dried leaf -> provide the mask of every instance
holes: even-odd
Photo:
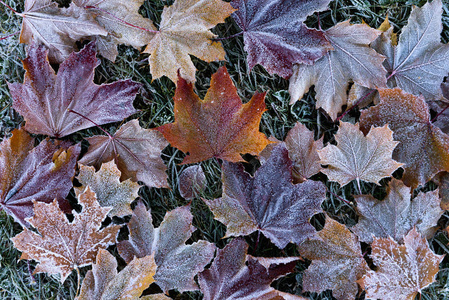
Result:
[[[96,264],[93,263],[92,270],[88,271],[83,281],[79,296],[74,299],[79,300],[91,300],[96,299],[100,300],[113,299],[121,300],[128,299],[138,299],[144,290],[154,281],[153,276],[156,270],[156,265],[153,256],[146,256],[142,258],[134,258],[124,269],[117,273],[117,262],[114,256],[104,249],[99,249],[96,259]]]
[[[439,186],[438,191],[439,189],[439,196],[441,201],[440,205],[443,210],[449,210],[449,173],[447,172],[441,172],[434,177],[433,181],[435,181]]]
[[[326,10],[330,0],[305,0],[301,1],[293,0],[232,0],[231,5],[238,10],[231,15],[243,32],[245,46],[245,50],[248,54],[248,65],[250,70],[257,64],[264,66],[270,74],[276,73],[282,77],[287,78],[291,76],[293,64],[300,63],[310,64],[320,58],[329,50],[333,48],[322,32],[314,29],[307,28],[303,23],[307,16],[316,11]]]
[[[249,153],[257,156],[270,142],[263,133],[259,132],[259,125],[262,115],[265,110],[265,105],[264,101],[265,93],[256,93],[248,103],[242,105],[236,89],[225,67],[221,67],[212,77],[210,87],[203,101],[194,93],[192,84],[180,77],[174,96],[175,105],[174,109],[175,117],[175,122],[157,128],[173,146],[188,154],[183,160],[183,164],[195,163],[214,157],[234,162],[243,161],[239,153]]]
[[[314,214],[322,212],[321,203],[325,200],[326,188],[321,182],[309,181],[293,186],[291,173],[292,163],[288,157],[288,150],[281,144],[274,148],[268,161],[257,170],[254,177],[246,173],[241,165],[223,162],[223,197],[215,200],[206,202],[216,218],[227,226],[226,237],[246,235],[259,230],[266,236],[278,247],[282,249],[290,242],[298,244],[315,234],[315,229],[308,221]]]
[[[418,293],[423,289],[435,281],[435,277],[439,270],[439,264],[443,259],[444,255],[435,255],[430,249],[426,240],[413,228],[404,238],[404,245],[400,245],[392,239],[380,238],[374,238],[371,257],[374,264],[378,267],[376,271],[369,271],[359,282],[366,291],[368,298],[383,299],[413,300]]]
[[[302,64],[294,66],[293,76],[291,77],[289,91],[291,95],[291,104],[302,98],[312,85],[315,85],[316,95],[316,108],[322,108],[328,113],[332,120],[335,120],[343,105],[347,104],[347,90],[349,81],[353,81],[360,85],[371,88],[386,87],[386,71],[382,65],[384,57],[369,47],[369,44],[379,36],[380,32],[371,28],[365,24],[359,24],[351,25],[348,20],[334,26],[324,32],[325,36],[336,50],[327,52],[324,57],[317,61],[312,65],[306,65]]]
[[[303,278],[303,287],[306,291],[319,293],[325,290],[329,289],[333,290],[333,296],[339,300],[354,299],[358,291],[356,280],[360,279],[369,269],[362,254],[360,244],[356,236],[349,231],[345,226],[327,217],[325,227],[317,233],[318,238],[308,240],[301,244],[298,250],[302,256],[312,261],[312,263],[305,272]]]
[[[129,178],[134,181],[141,181],[146,185],[150,187],[169,187],[167,180],[166,167],[161,157],[161,151],[169,144],[160,133],[155,130],[149,129],[144,129],[140,127],[138,120],[134,119],[125,124],[116,132],[114,136],[94,136],[86,139],[90,144],[88,152],[84,155],[80,161],[81,164],[94,166],[98,170],[102,163],[112,160],[115,162],[121,172],[121,176],[120,180],[123,181]]]
[[[190,237],[195,228],[191,225],[193,217],[189,211],[189,207],[180,207],[167,213],[159,227],[155,229],[152,224],[151,211],[147,212],[143,203],[139,202],[134,211],[133,216],[128,225],[130,233],[129,240],[121,241],[117,246],[120,254],[127,263],[135,257],[143,257],[154,253],[154,257],[157,265],[157,270],[154,278],[157,284],[165,291],[172,289],[178,289],[180,292],[199,289],[193,279],[196,274],[204,269],[213,257],[215,249],[214,244],[204,241],[200,241],[187,245],[185,243]]]
[[[33,216],[33,200],[48,203],[56,199],[67,208],[69,205],[65,198],[72,187],[72,179],[75,174],[75,170],[76,160],[80,152],[80,145],[70,146],[65,142],[55,142],[47,139],[43,141],[34,149],[34,140],[27,132],[22,129],[19,130],[15,129],[11,138],[2,141],[0,145],[0,207],[3,209],[24,227],[29,225],[25,219]]]
[[[187,168],[183,170],[179,177],[178,182],[179,191],[182,197],[187,200],[191,200],[201,194],[206,188],[207,183],[205,175],[200,165],[194,165]]]
[[[110,161],[110,162],[103,164],[98,172],[95,172],[95,168],[82,165],[80,165],[80,172],[77,178],[82,185],[81,187],[75,187],[75,191],[77,195],[81,194],[86,188],[88,185],[95,193],[99,204],[103,207],[111,207],[112,209],[108,215],[111,216],[118,216],[120,217],[132,214],[132,210],[130,205],[132,201],[138,197],[138,191],[140,186],[136,183],[130,180],[120,181],[121,172],[118,169],[114,161]]]
[[[75,132],[95,125],[89,119],[100,125],[112,122],[120,121],[136,112],[132,103],[141,85],[130,80],[120,81],[109,84],[97,85],[93,83],[94,69],[99,63],[95,55],[95,45],[93,41],[77,53],[73,53],[60,65],[57,76],[47,60],[47,52],[43,46],[38,47],[34,46],[30,47],[27,58],[23,62],[26,71],[23,84],[17,83],[7,83],[14,101],[13,108],[23,115],[26,121],[25,130],[37,134],[42,134],[57,137],[63,137]],[[70,109],[86,117],[84,118],[75,113],[69,112]]]
[[[230,4],[221,0],[176,0],[172,6],[164,8],[159,27],[159,32],[156,33],[144,51],[150,54],[149,60],[150,68],[153,79],[156,79],[162,76],[166,76],[175,82],[178,78],[177,74],[178,70],[183,78],[190,82],[195,82],[195,73],[196,69],[189,56],[192,55],[208,62],[221,60],[225,60],[225,52],[220,42],[215,42],[211,40],[216,37],[209,29],[222,22],[234,11]]]
[[[380,104],[363,111],[360,118],[360,128],[365,134],[373,126],[383,126],[387,124],[394,131],[393,139],[400,142],[393,152],[393,159],[406,164],[403,167],[405,171],[402,179],[406,185],[414,188],[419,185],[423,185],[439,172],[444,170],[449,172],[449,137],[430,122],[430,116],[428,107],[423,98],[412,95],[404,92],[398,88],[393,89],[380,89],[379,92],[381,100]]]
[[[102,208],[99,206],[94,193],[88,188],[84,193],[79,196],[79,202],[82,206],[82,213],[73,212],[74,219],[71,223],[59,208],[56,200],[48,204],[34,201],[34,207],[35,215],[27,220],[32,226],[38,230],[39,234],[25,228],[25,230],[11,239],[18,250],[23,252],[20,259],[32,259],[39,262],[33,274],[44,272],[52,274],[60,274],[62,284],[74,269],[92,264],[95,260],[96,254],[100,248],[106,248],[110,245],[115,243],[117,234],[120,227],[116,225],[107,227],[100,230],[101,224],[111,208]]]
[[[340,127],[335,137],[338,146],[328,145],[318,152],[321,160],[320,163],[329,167],[321,171],[328,176],[330,181],[337,181],[342,187],[353,180],[357,180],[358,184],[360,180],[375,183],[379,185],[379,181],[385,177],[390,177],[395,170],[403,165],[392,159],[392,152],[399,143],[393,140],[393,132],[386,126],[376,128],[372,127],[366,136],[360,131],[358,123],[354,125],[344,122],[340,122]]]

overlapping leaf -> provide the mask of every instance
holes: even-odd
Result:
[[[167,213],[164,219],[159,227],[155,229],[152,223],[151,212],[147,212],[143,203],[139,202],[134,211],[133,216],[128,225],[130,236],[129,240],[120,242],[117,246],[120,254],[127,263],[135,257],[143,257],[154,253],[154,257],[157,265],[157,270],[154,278],[157,284],[165,291],[172,289],[177,289],[180,291],[195,290],[198,289],[193,277],[199,272],[203,270],[213,257],[215,249],[214,245],[203,240],[187,245],[185,243],[190,237],[195,228],[191,225],[193,217],[189,211],[189,207],[181,207]]]
[[[74,219],[71,223],[59,208],[56,200],[48,204],[34,201],[34,207],[35,215],[27,220],[39,233],[26,229],[12,239],[15,247],[22,252],[21,259],[32,259],[39,262],[34,273],[46,272],[52,274],[60,274],[62,283],[74,269],[92,264],[95,260],[97,253],[100,248],[106,248],[110,245],[115,243],[118,231],[120,227],[116,225],[107,227],[100,230],[101,224],[111,208],[101,208],[96,200],[95,193],[88,189],[78,197],[79,202],[82,206],[82,213],[73,212]]]
[[[94,136],[87,139],[90,144],[88,151],[80,161],[81,164],[94,166],[98,170],[102,163],[112,160],[115,162],[121,172],[121,180],[123,181],[130,178],[134,181],[141,181],[149,187],[168,187],[166,167],[161,157],[161,151],[169,144],[160,133],[154,130],[141,128],[139,124],[138,120],[134,119],[125,124],[112,136]]]
[[[212,77],[210,87],[203,101],[194,93],[192,84],[180,77],[174,96],[175,105],[174,109],[175,117],[175,122],[157,128],[173,146],[188,154],[183,160],[183,164],[199,162],[214,157],[233,162],[243,161],[240,154],[249,153],[257,156],[270,142],[263,133],[259,132],[259,125],[262,115],[265,110],[264,93],[256,93],[248,103],[242,105],[236,89],[225,67],[221,67]]]
[[[248,54],[247,58],[249,69],[253,68],[256,64],[260,64],[266,68],[269,73],[275,73],[285,78],[291,77],[293,64],[300,63],[310,64],[320,58],[329,50],[333,49],[331,45],[322,32],[314,29],[307,28],[303,23],[307,16],[316,11],[325,10],[331,0],[305,0],[301,1],[293,0],[232,0],[231,5],[238,10],[231,15],[243,31],[245,50]]]
[[[321,212],[321,204],[325,199],[326,188],[321,182],[309,181],[293,186],[291,173],[292,163],[288,157],[288,150],[281,144],[274,148],[268,161],[258,169],[253,178],[243,170],[243,166],[224,162],[223,167],[223,197],[215,200],[206,202],[218,220],[227,226],[226,236],[235,236],[246,235],[259,230],[277,246],[282,249],[290,242],[299,243],[314,235],[316,231],[308,221],[315,214]]]
[[[47,135],[57,137],[63,137],[75,132],[95,125],[89,119],[100,125],[121,120],[136,112],[133,106],[133,101],[141,84],[128,80],[115,82],[111,84],[104,84],[99,86],[93,83],[94,69],[99,64],[96,57],[95,45],[93,41],[77,53],[73,53],[60,65],[57,76],[47,60],[47,52],[44,47],[31,46],[29,50],[28,56],[23,62],[26,71],[23,84],[13,83],[8,84],[11,94],[14,100],[13,106],[26,120],[25,129],[31,133]],[[68,110],[72,110],[84,116],[73,113]]]
[[[69,204],[64,199],[68,194],[72,186],[72,179],[75,173],[76,160],[80,152],[80,145],[70,146],[64,142],[60,143],[48,140],[44,140],[34,149],[34,140],[24,129],[19,130],[14,130],[12,137],[3,141],[0,145],[0,206],[18,222],[23,226],[30,226],[25,219],[33,216],[33,200],[41,202],[52,202],[56,197],[66,208]]]
[[[193,165],[195,166],[190,166],[183,170],[179,177],[178,187],[181,195],[184,199],[190,200],[201,194],[206,188],[207,183],[205,175],[200,165]]]

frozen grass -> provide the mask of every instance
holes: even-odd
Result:
[[[243,101],[247,102],[256,91],[268,91],[266,102],[268,110],[263,116],[260,129],[268,135],[282,140],[298,120],[315,132],[316,137],[325,135],[325,142],[331,138],[338,128],[323,113],[315,109],[313,90],[293,106],[289,106],[288,82],[280,77],[270,75],[258,65],[248,74],[242,37],[222,41],[227,54],[226,62],[206,63],[193,57],[198,72],[195,88],[202,98],[208,89],[211,75],[222,65],[226,65]],[[95,83],[113,82],[118,79],[130,78],[144,84],[144,88],[134,104],[141,111],[132,118],[138,118],[143,127],[152,128],[173,121],[173,99],[175,84],[166,78],[153,81],[150,75],[147,57],[131,47],[120,46],[118,59],[114,64],[104,59],[96,71]],[[72,299],[76,291],[76,274],[72,274],[62,286],[56,277],[44,274],[30,275],[29,269],[34,270],[35,262],[17,261],[21,254],[14,249],[9,239],[20,232],[21,228],[2,212],[0,216],[0,299]],[[318,19],[322,28],[326,29],[339,22],[349,19],[354,23],[366,22],[373,27],[379,27],[387,14],[395,29],[399,30],[406,24],[412,5],[423,5],[426,1],[401,1],[336,0],[331,2],[330,10],[308,17],[307,24],[311,27],[319,28]],[[24,47],[18,43],[18,34],[0,42],[0,140],[21,124],[22,118],[12,110],[10,97],[6,82],[22,82],[24,72],[20,60],[25,57]],[[158,225],[162,220],[166,212],[186,203],[179,194],[177,187],[178,176],[185,167],[179,165],[185,155],[176,149],[169,147],[163,151],[163,158],[168,167],[170,189],[141,188],[139,195],[152,210],[154,222]],[[352,204],[348,204],[340,199],[353,200],[352,195],[358,193],[356,187],[350,184],[342,188],[336,183],[328,182],[323,174],[315,178],[326,182],[329,191],[327,200],[322,208],[335,219],[350,226],[358,221]],[[222,247],[227,243],[224,239],[225,227],[213,219],[212,214],[202,200],[196,199],[191,203],[196,230],[191,240],[206,239]],[[245,238],[250,245],[249,254],[256,256],[274,256],[297,255],[296,247],[290,243],[282,252],[262,235],[255,233]],[[202,196],[208,200],[221,196],[220,164],[216,159],[200,163],[208,180],[208,187]],[[448,270],[448,259],[444,259],[437,282],[423,291],[421,299],[449,299]],[[308,262],[298,263],[297,272],[275,282],[273,286],[287,292],[300,294],[301,290],[301,272],[307,268]],[[0,5],[0,37],[19,31],[21,19]],[[150,0],[141,9],[141,13],[158,24],[163,7],[174,1]],[[439,232],[430,242],[437,254],[447,254],[449,241],[445,233]],[[213,30],[221,37],[229,36],[240,31],[229,18],[225,24],[221,24]],[[373,193],[378,199],[385,196],[385,181],[381,188],[373,184],[362,184],[362,193]],[[74,134],[68,138],[78,143],[88,136],[102,133],[98,128],[92,128]],[[445,4],[443,42],[449,41],[449,17],[448,0]],[[177,299],[199,299],[202,295],[198,292],[180,294],[173,290],[170,295]],[[323,227],[324,215],[316,215],[311,222],[319,229]],[[313,299],[332,299],[331,291],[319,294],[308,294]],[[258,161],[248,156],[247,169],[254,171],[258,165]],[[344,121],[356,121],[359,114],[356,109],[344,117]],[[20,12],[23,8],[23,4],[10,0],[5,1]],[[105,125],[106,130],[112,133],[122,124]],[[445,227],[448,222],[446,213],[439,222]],[[429,184],[425,190],[436,188]],[[89,269],[84,267],[82,275]],[[113,222],[124,222],[118,219]]]

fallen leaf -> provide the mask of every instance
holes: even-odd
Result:
[[[92,270],[88,271],[83,281],[79,296],[75,298],[76,300],[111,299],[123,300],[126,299],[138,299],[144,290],[148,288],[150,284],[154,281],[153,277],[156,271],[156,265],[153,256],[146,256],[142,258],[135,258],[121,271],[117,273],[117,262],[114,256],[104,249],[99,249],[96,259],[96,263],[92,265]]]
[[[360,128],[365,134],[373,126],[383,126],[387,124],[394,132],[393,136],[394,140],[399,142],[393,153],[393,159],[406,164],[403,167],[405,171],[402,179],[406,185],[415,188],[419,185],[423,185],[428,181],[436,174],[441,171],[449,171],[449,137],[430,122],[429,108],[423,98],[412,95],[404,92],[398,88],[393,89],[380,89],[379,92],[381,100],[380,104],[363,111],[360,118]]]
[[[219,0],[176,0],[171,6],[165,7],[162,14],[158,32],[154,36],[144,51],[150,54],[149,61],[152,78],[156,79],[165,75],[173,81],[176,82],[178,78],[177,74],[178,70],[182,77],[189,82],[195,82],[195,73],[196,69],[191,60],[189,55],[193,55],[200,59],[208,62],[221,60],[225,60],[225,52],[220,42],[213,41],[216,36],[209,29],[224,21],[234,10],[229,3]]]
[[[392,152],[399,143],[393,140],[393,133],[386,124],[384,127],[371,128],[366,136],[360,131],[358,123],[354,125],[350,123],[340,122],[340,127],[338,131],[335,135],[335,139],[337,146],[328,144],[325,148],[317,151],[321,159],[320,164],[327,165],[329,166],[321,171],[328,176],[329,180],[336,181],[342,186],[346,185],[353,180],[357,180],[358,185],[360,186],[360,180],[375,183],[379,185],[379,181],[385,177],[390,177],[395,170],[403,165],[392,159]]]
[[[175,93],[174,100],[175,104],[174,108],[175,122],[157,128],[170,143],[174,147],[188,154],[183,160],[182,164],[190,164],[206,160],[213,157],[233,162],[244,161],[240,154],[248,153],[257,156],[270,142],[263,133],[259,132],[259,125],[261,117],[265,110],[265,105],[264,101],[265,93],[256,93],[248,103],[242,105],[236,89],[225,67],[221,67],[212,77],[210,87],[203,101],[194,93],[192,84],[180,77]]]
[[[386,87],[386,71],[382,64],[385,58],[369,47],[369,44],[375,40],[379,35],[380,31],[370,28],[367,24],[357,24],[351,25],[348,20],[337,24],[324,32],[325,37],[328,39],[335,50],[327,52],[324,56],[312,65],[299,64],[294,66],[289,88],[291,99],[291,104],[301,99],[311,86],[315,84],[316,98],[316,107],[324,109],[333,120],[335,120],[343,105],[347,104],[347,90],[349,81],[353,81],[360,85],[371,88]]]
[[[326,187],[322,183],[309,180],[301,184],[293,185],[291,172],[292,164],[288,157],[288,150],[281,144],[274,148],[268,161],[257,170],[254,177],[245,172],[241,165],[224,162],[222,167],[223,197],[215,200],[206,202],[216,218],[227,226],[226,237],[246,235],[258,230],[266,236],[278,247],[282,249],[290,242],[299,244],[316,233],[314,228],[308,221],[314,214],[322,212],[321,203],[326,199]]]
[[[80,145],[71,146],[66,142],[57,142],[47,139],[41,142],[37,147],[33,148],[34,144],[34,139],[27,132],[22,129],[17,129],[11,132],[14,134],[8,139],[4,139],[0,145],[0,207],[24,227],[30,226],[25,219],[33,216],[33,200],[47,203],[52,201],[56,198],[64,207],[70,206],[65,199],[72,187],[72,179],[75,173],[76,160],[80,152]]]
[[[107,227],[100,230],[101,224],[110,210],[110,208],[101,208],[96,200],[95,193],[88,188],[84,193],[80,195],[78,200],[82,207],[82,213],[73,212],[74,219],[71,223],[59,208],[56,200],[48,204],[40,202],[34,201],[34,209],[35,213],[33,217],[26,220],[39,232],[39,234],[26,228],[22,232],[11,239],[18,250],[23,252],[20,259],[32,259],[39,262],[33,274],[44,272],[52,274],[60,274],[62,284],[74,269],[92,264],[95,260],[97,253],[100,248],[106,248],[110,245],[115,243],[118,231],[120,227],[116,225]]]
[[[369,271],[359,282],[362,288],[366,290],[366,294],[367,298],[384,299],[413,300],[418,293],[435,281],[435,277],[439,270],[439,264],[443,259],[443,255],[435,255],[429,247],[426,239],[422,238],[420,234],[413,228],[404,238],[404,245],[400,245],[391,238],[375,238],[371,246],[372,250],[371,258],[377,267],[377,271]]]
[[[303,289],[306,291],[319,293],[326,290],[331,289],[334,297],[339,300],[354,299],[358,292],[358,286],[356,282],[359,279],[369,270],[368,266],[362,254],[360,244],[356,236],[349,231],[345,226],[326,216],[326,222],[324,228],[317,233],[317,238],[310,239],[301,244],[298,249],[300,254],[307,259],[312,260],[311,264],[305,272],[303,276]]]
[[[303,24],[308,15],[316,11],[326,10],[330,0],[305,0],[301,1],[291,0],[232,0],[231,5],[238,10],[231,15],[242,30],[245,44],[245,50],[248,54],[247,60],[250,71],[257,64],[263,65],[270,74],[277,74],[282,77],[287,78],[291,76],[293,64],[300,63],[311,64],[333,48],[322,32],[308,27]]]
[[[80,171],[77,177],[78,181],[83,185],[80,187],[75,187],[75,191],[77,195],[81,194],[88,186],[94,192],[101,207],[111,207],[112,209],[108,214],[110,217],[115,216],[121,217],[132,214],[132,210],[130,205],[138,196],[139,185],[131,180],[120,181],[121,173],[117,167],[113,160],[103,164],[98,172],[94,172],[96,168],[82,165],[79,166]]]
[[[169,144],[160,133],[155,130],[149,129],[144,129],[140,127],[138,120],[134,119],[125,124],[112,136],[94,136],[86,139],[90,145],[88,151],[79,162],[82,164],[94,166],[98,170],[102,163],[114,160],[121,173],[120,181],[123,181],[129,178],[134,181],[141,181],[146,185],[150,187],[169,187],[167,180],[166,167],[161,157],[161,151]]]
[[[77,53],[73,53],[60,65],[57,76],[47,60],[47,52],[43,46],[31,46],[28,52],[28,57],[22,62],[26,71],[23,84],[17,83],[8,83],[13,100],[13,108],[25,117],[26,124],[24,129],[35,134],[42,134],[57,137],[62,137],[83,129],[95,126],[94,121],[97,125],[120,121],[136,112],[133,106],[133,101],[141,85],[130,80],[120,81],[109,84],[97,85],[93,83],[94,69],[99,63],[96,58],[95,45],[92,41]],[[72,114],[69,110],[77,112]]]
[[[167,213],[159,227],[155,229],[152,223],[151,212],[146,210],[145,205],[140,201],[134,210],[132,218],[128,225],[130,235],[129,240],[121,241],[117,246],[120,255],[127,262],[131,261],[134,257],[143,257],[154,253],[157,269],[154,279],[164,292],[175,288],[181,292],[199,289],[194,280],[194,276],[199,272],[203,270],[213,257],[215,249],[214,244],[202,240],[188,245],[185,244],[195,229],[192,225],[192,217],[188,206],[178,208]]]
[[[433,178],[433,181],[437,183],[439,187],[438,189],[439,191],[439,196],[441,201],[440,205],[443,210],[449,210],[449,173],[447,172],[442,172],[438,174]]]
[[[200,165],[193,165],[195,166],[190,166],[183,170],[178,179],[178,185],[179,191],[182,197],[187,200],[191,200],[201,194],[206,188],[207,183],[205,175]]]
[[[420,192],[411,202],[411,188],[407,187],[400,181],[393,178],[388,187],[387,192],[387,196],[384,200],[380,201],[369,195],[355,195],[354,197],[357,203],[357,211],[359,215],[359,223],[350,229],[356,234],[362,242],[372,243],[374,237],[383,238],[391,237],[398,242],[402,242],[405,235],[415,227],[425,238],[431,238],[435,232],[435,227],[439,219],[444,212],[440,207],[440,200],[438,194],[438,189],[425,193]]]

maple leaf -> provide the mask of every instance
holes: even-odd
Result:
[[[271,282],[283,275],[293,272],[298,257],[276,258],[258,258],[247,255],[248,246],[243,239],[235,239],[222,249],[218,249],[217,255],[210,268],[199,273],[198,278],[199,284],[205,300],[220,299],[226,299],[230,300],[239,299],[284,299],[284,297],[279,298],[280,293],[270,286]]]
[[[244,161],[239,153],[249,153],[257,156],[270,142],[263,133],[259,132],[259,125],[261,117],[265,110],[265,105],[264,101],[265,93],[256,93],[248,103],[242,105],[236,89],[225,67],[220,67],[216,73],[212,75],[210,87],[203,101],[194,93],[192,84],[180,77],[179,78],[174,98],[174,106],[175,122],[161,126],[155,129],[161,132],[171,145],[188,154],[181,164],[189,164],[199,162],[214,157],[233,162]]]
[[[369,47],[369,44],[379,36],[380,32],[371,28],[365,24],[357,24],[351,25],[348,20],[337,24],[324,32],[325,37],[329,40],[335,50],[327,52],[324,56],[312,65],[299,64],[293,67],[293,74],[290,80],[289,90],[291,97],[291,104],[302,98],[312,85],[315,85],[316,95],[316,107],[324,109],[333,120],[337,118],[337,113],[341,111],[341,107],[347,103],[347,94],[348,82],[351,80],[360,85],[371,88],[386,87],[386,71],[382,64],[384,57]]]
[[[155,229],[152,223],[151,212],[146,210],[143,203],[140,201],[134,210],[132,218],[128,225],[130,235],[129,240],[121,241],[117,246],[119,253],[127,263],[135,257],[143,257],[154,253],[154,257],[157,265],[157,270],[154,278],[157,284],[165,291],[172,289],[177,289],[181,292],[185,291],[198,289],[193,277],[206,266],[213,257],[215,249],[214,244],[204,241],[200,241],[187,245],[185,243],[190,237],[195,228],[192,225],[192,217],[188,206],[178,208],[167,213],[159,227]]]
[[[257,64],[262,64],[270,74],[276,73],[282,77],[287,78],[291,76],[293,64],[300,63],[310,64],[322,57],[325,53],[333,48],[322,32],[314,29],[307,28],[303,23],[307,16],[316,11],[326,10],[330,0],[306,0],[302,1],[292,0],[232,0],[231,5],[238,10],[231,15],[243,31],[245,50],[248,54],[248,65],[250,70]]]
[[[0,206],[19,223],[25,227],[30,225],[25,219],[33,216],[33,200],[41,202],[51,202],[56,198],[64,207],[68,207],[69,205],[65,198],[68,194],[72,186],[72,179],[75,173],[76,160],[80,152],[80,145],[71,146],[66,142],[55,142],[47,139],[41,142],[37,147],[33,148],[34,144],[34,140],[27,132],[22,129],[15,129],[11,138],[2,141],[0,145]]]
[[[405,171],[402,179],[406,185],[413,188],[424,184],[439,172],[444,170],[449,171],[449,137],[430,122],[430,116],[428,106],[422,97],[418,97],[404,92],[398,88],[393,89],[380,89],[379,92],[381,101],[380,104],[363,111],[360,118],[360,128],[365,134],[371,126],[382,126],[386,124],[394,131],[393,136],[395,140],[400,142],[393,152],[393,159],[406,164],[403,167]]]
[[[440,207],[440,200],[438,196],[438,189],[430,192],[424,193],[420,192],[411,202],[411,188],[407,187],[400,181],[393,178],[388,187],[386,200],[380,201],[369,195],[358,195],[354,196],[357,203],[357,210],[359,214],[359,223],[350,229],[358,235],[361,241],[369,243],[373,242],[373,237],[384,238],[390,237],[398,242],[402,242],[405,235],[416,226],[417,230],[426,237],[430,238],[434,234],[437,223],[444,211]]]
[[[292,163],[288,157],[288,150],[281,144],[274,148],[268,161],[257,170],[253,178],[243,170],[241,165],[224,162],[222,167],[223,197],[215,200],[206,202],[216,218],[227,226],[226,237],[246,235],[259,230],[266,236],[278,247],[282,249],[290,242],[300,243],[309,237],[314,235],[316,231],[308,221],[313,215],[322,211],[320,205],[325,200],[326,190],[324,184],[310,180],[293,186],[291,173]]]
[[[413,300],[418,293],[423,289],[435,281],[435,276],[439,270],[439,264],[443,259],[444,255],[436,255],[430,249],[426,240],[413,228],[404,238],[404,245],[400,245],[391,238],[375,238],[371,246],[372,250],[371,258],[377,267],[377,271],[369,271],[359,282],[363,289],[365,289],[368,298],[373,298],[407,300]]]
[[[146,18],[139,14],[139,9],[143,4],[145,0],[130,0],[126,1],[118,0],[72,0],[76,5],[85,9],[95,15],[96,22],[109,32],[107,36],[99,36],[96,38],[99,54],[108,59],[114,62],[118,54],[117,45],[122,44],[126,44],[138,49],[148,44],[153,36],[155,31],[157,30],[150,19]]]
[[[205,175],[200,165],[194,165],[187,168],[183,170],[179,177],[178,181],[178,185],[179,191],[182,197],[187,200],[190,200],[201,194],[206,188],[207,183]]]
[[[86,139],[90,145],[88,151],[79,162],[82,164],[94,166],[98,170],[102,163],[112,160],[115,162],[121,172],[120,180],[123,181],[130,178],[134,181],[141,181],[146,185],[150,187],[168,187],[166,167],[161,157],[161,151],[169,144],[160,133],[155,130],[149,129],[144,129],[140,127],[138,120],[134,119],[125,124],[112,136],[94,136]]]
[[[230,4],[221,0],[176,0],[172,6],[164,8],[159,26],[159,30],[154,36],[144,51],[150,54],[149,60],[150,68],[153,80],[165,75],[176,83],[178,70],[183,78],[190,82],[194,82],[196,69],[189,56],[189,54],[197,57],[208,62],[225,59],[225,52],[220,42],[211,41],[216,37],[209,29],[222,22],[234,11]]]
[[[440,86],[444,78],[449,73],[449,45],[441,43],[442,22],[441,21],[443,9],[441,0],[434,0],[427,3],[421,8],[414,7],[408,20],[408,24],[402,28],[399,38],[399,42],[395,46],[395,36],[392,38],[392,31],[386,32],[373,44],[373,48],[387,57],[384,64],[389,74],[388,87],[398,87],[407,92],[417,95],[423,95],[427,100],[438,99],[442,97]]]
[[[298,250],[302,256],[312,261],[312,263],[305,272],[303,278],[303,288],[307,291],[319,293],[328,289],[333,289],[333,296],[339,300],[350,299],[354,299],[359,290],[356,281],[362,277],[369,269],[361,252],[360,244],[356,236],[349,231],[345,226],[326,216],[326,222],[324,228],[317,233],[317,238],[307,240],[299,246]]]
[[[389,130],[388,125],[376,128],[372,127],[366,136],[359,130],[359,124],[353,124],[344,122],[340,122],[340,126],[338,132],[334,135],[338,146],[332,145],[328,145],[324,148],[318,151],[321,160],[320,163],[329,167],[321,171],[328,176],[330,181],[336,181],[343,186],[356,179],[359,186],[361,180],[378,184],[381,179],[385,177],[390,177],[395,170],[403,165],[392,159],[392,152],[399,143],[393,140],[393,131]]]
[[[25,228],[25,230],[11,239],[18,250],[23,252],[20,259],[32,259],[39,262],[33,274],[37,273],[46,272],[52,274],[61,274],[61,282],[65,281],[72,271],[74,269],[92,264],[95,260],[96,254],[100,248],[106,248],[110,245],[115,243],[117,234],[120,227],[116,225],[107,227],[100,230],[101,224],[104,219],[110,210],[110,208],[102,208],[99,206],[94,193],[89,188],[77,198],[82,207],[82,213],[73,212],[74,219],[71,223],[59,208],[56,200],[48,204],[40,202],[34,201],[34,209],[35,213],[33,217],[26,219],[32,226],[38,230],[39,234]]]
[[[114,256],[104,249],[99,249],[96,259],[96,264],[93,263],[92,270],[88,271],[83,281],[79,296],[74,299],[79,300],[108,299],[138,299],[144,290],[154,281],[153,277],[156,271],[156,265],[153,256],[146,256],[142,258],[135,258],[121,271],[117,273],[117,262]]]
[[[44,44],[49,50],[49,58],[52,63],[60,63],[69,56],[69,54],[76,50],[75,42],[83,38],[98,36],[107,36],[107,31],[96,22],[93,16],[82,9],[72,4],[67,8],[59,8],[57,3],[50,0],[26,0],[24,6],[24,13],[16,13],[23,18],[20,40],[21,43],[31,44],[35,43],[40,44]]]
[[[23,84],[17,83],[7,83],[14,101],[13,108],[23,115],[26,121],[25,130],[37,134],[42,134],[57,137],[63,137],[75,132],[95,125],[92,121],[99,125],[112,122],[120,121],[136,112],[132,103],[141,85],[130,80],[120,81],[109,84],[98,85],[93,84],[94,70],[98,63],[95,53],[95,45],[92,41],[77,53],[73,53],[60,65],[57,76],[47,60],[47,52],[43,46],[31,46],[28,52],[28,57],[22,62],[26,71]],[[69,112],[75,110],[78,114]]]
[[[95,172],[95,168],[82,165],[80,165],[80,171],[77,178],[82,185],[81,187],[75,187],[75,191],[78,196],[80,194],[89,186],[91,190],[95,192],[99,204],[103,207],[110,207],[113,209],[107,214],[111,217],[116,216],[120,217],[132,214],[132,210],[130,205],[132,201],[138,197],[138,191],[140,186],[136,183],[130,180],[120,181],[121,174],[113,160],[103,164],[98,172]]]
[[[442,172],[438,174],[433,178],[433,181],[437,183],[439,187],[439,196],[441,201],[440,206],[443,210],[449,210],[449,173],[447,172]]]

